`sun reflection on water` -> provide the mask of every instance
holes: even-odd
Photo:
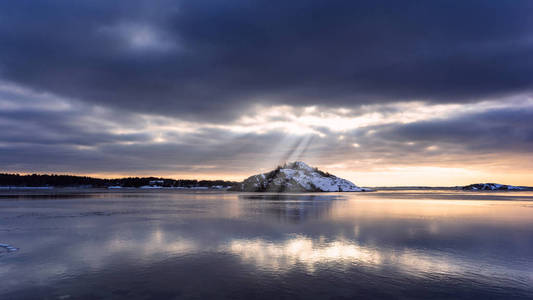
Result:
[[[278,243],[265,241],[260,239],[250,240],[234,240],[229,243],[228,249],[231,253],[239,255],[245,262],[251,262],[264,269],[269,269],[281,270],[293,267],[298,264],[304,265],[309,271],[313,271],[315,264],[331,262],[360,262],[375,265],[381,263],[381,257],[378,253],[351,243],[343,241],[335,241],[330,243],[316,242],[309,238],[300,236]]]
[[[287,272],[295,268],[303,267],[306,272],[313,273],[323,269],[347,270],[352,267],[379,270],[389,270],[407,275],[421,278],[439,276],[446,276],[467,277],[471,274],[479,274],[476,280],[485,281],[504,279],[510,271],[506,266],[487,265],[482,263],[474,258],[463,258],[447,254],[440,251],[428,251],[407,248],[401,249],[374,248],[360,245],[353,241],[342,239],[327,242],[322,238],[316,240],[303,236],[295,236],[286,240],[276,242],[259,239],[237,239],[230,242],[225,250],[238,256],[243,262],[251,264],[260,270],[274,272]],[[533,284],[533,271],[523,271],[521,277],[529,284]]]

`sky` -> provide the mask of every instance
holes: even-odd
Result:
[[[101,177],[134,176],[240,180],[259,172],[265,172],[286,161],[300,160],[363,186],[421,185],[452,186],[484,181],[533,186],[533,1],[448,0],[420,1],[250,0],[114,1],[54,1],[0,0],[0,172],[81,174]]]

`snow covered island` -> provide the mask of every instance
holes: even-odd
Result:
[[[241,183],[234,186],[231,190],[235,191],[256,192],[354,192],[373,191],[369,189],[359,187],[349,181],[311,167],[300,161],[287,163],[270,172],[254,175],[246,179]]]
[[[461,189],[466,190],[529,190],[530,188],[528,187],[516,186],[500,184],[492,183],[479,183],[477,184],[473,184],[466,186],[465,186]]]

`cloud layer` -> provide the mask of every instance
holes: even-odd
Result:
[[[42,1],[5,1],[0,6],[2,16],[0,57],[1,71],[4,78],[16,83],[93,103],[109,105],[133,111],[152,112],[183,117],[229,118],[255,103],[268,104],[356,106],[369,103],[419,100],[430,102],[469,102],[492,97],[530,91],[533,79],[533,41],[531,37],[532,19],[529,12],[533,7],[531,1],[513,1],[502,3],[479,1],[379,1],[365,2],[343,1],[292,1],[288,3],[265,1],[166,1],[158,2],[133,0],[125,2],[94,1],[86,2]]]
[[[361,176],[362,172],[394,173],[411,168],[456,168],[480,172],[476,178],[490,180],[492,172],[510,172],[524,184],[533,184],[528,157],[533,149],[533,102],[530,95],[533,83],[532,1],[489,2],[485,1],[371,1],[291,1],[286,3],[267,1],[134,1],[105,2],[23,1],[0,1],[0,167],[5,171],[34,172],[66,172],[98,174],[143,174],[194,177],[229,177],[235,180],[288,159],[302,159],[348,176]],[[375,179],[362,184],[380,185]]]

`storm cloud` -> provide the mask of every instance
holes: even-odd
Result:
[[[212,119],[228,120],[254,104],[327,105],[355,107],[361,104],[419,100],[434,103],[463,103],[517,93],[530,92],[533,81],[532,2],[528,1],[294,1],[135,1],[3,1],[0,5],[0,74],[6,80],[25,86],[85,101],[132,111],[153,113],[190,118],[206,117]]]
[[[264,171],[283,161],[300,159],[332,171],[382,172],[415,166],[467,167],[500,172],[514,167],[527,174],[533,166],[528,159],[533,149],[533,30],[533,1],[247,1],[243,0],[147,1],[59,1],[0,1],[0,171],[21,172],[70,172],[82,174],[158,175],[242,178],[254,171]],[[380,184],[370,179],[367,184]]]

